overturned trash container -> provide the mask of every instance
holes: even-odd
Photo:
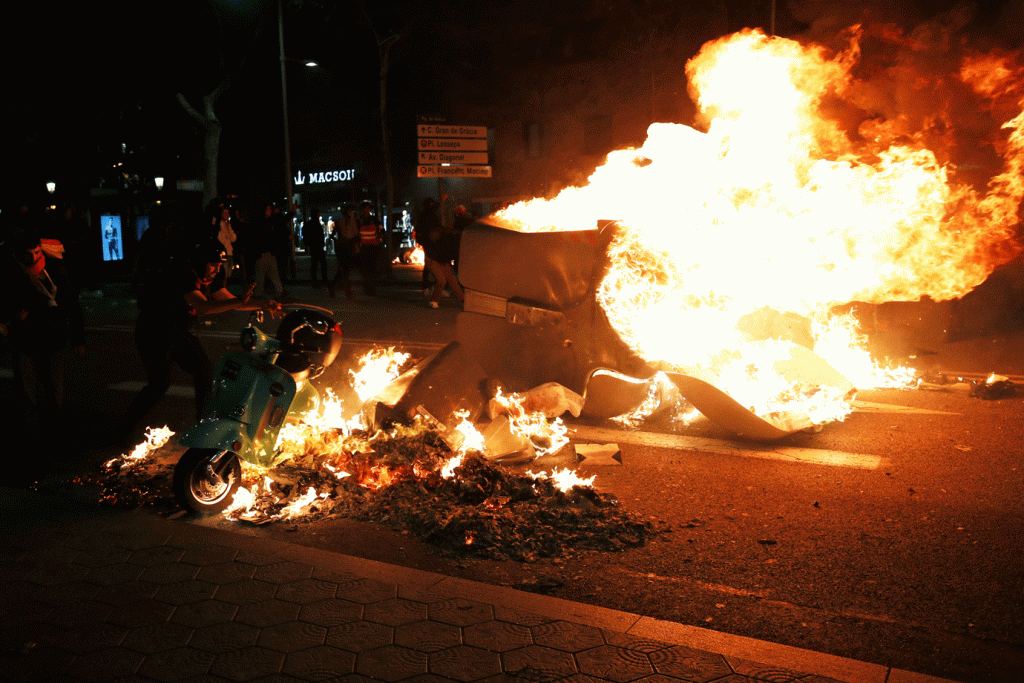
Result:
[[[362,408],[364,423],[374,430],[396,423],[410,424],[419,416],[438,431],[449,447],[457,451],[464,435],[454,429],[464,418],[474,423],[480,418],[486,406],[487,377],[478,363],[467,355],[460,342],[452,342],[430,357],[422,361],[402,374],[376,395],[365,402]]]

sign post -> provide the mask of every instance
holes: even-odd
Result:
[[[492,169],[488,164],[487,128],[483,126],[472,126],[452,125],[441,119],[422,117],[417,125],[418,147],[417,177],[435,177],[439,179],[439,193],[443,195],[443,178],[455,177],[476,178],[490,178]]]

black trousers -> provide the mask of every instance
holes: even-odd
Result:
[[[135,343],[146,374],[147,383],[132,400],[121,421],[120,430],[125,435],[135,430],[154,406],[166,393],[170,387],[172,362],[193,377],[195,391],[197,423],[202,417],[202,410],[211,388],[214,367],[197,337],[187,331],[176,331],[164,322],[150,320],[148,316],[140,315],[136,326]]]

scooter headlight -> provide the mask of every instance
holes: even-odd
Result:
[[[246,351],[253,351],[256,347],[258,340],[258,336],[256,330],[250,326],[242,330],[240,339],[242,348]]]

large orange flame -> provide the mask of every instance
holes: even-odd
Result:
[[[879,94],[853,73],[861,58],[862,28],[852,27],[839,53],[749,29],[707,44],[685,67],[700,114],[695,126],[654,123],[642,148],[614,151],[583,187],[566,189],[552,200],[533,200],[508,207],[499,217],[523,230],[592,230],[599,219],[619,219],[619,228],[608,252],[611,264],[597,297],[620,337],[643,358],[703,377],[764,416],[813,394],[822,420],[841,417],[849,407],[828,408],[843,398],[818,389],[843,385],[832,380],[839,371],[863,388],[886,382],[860,347],[853,319],[834,319],[829,310],[842,303],[953,299],[965,295],[1021,250],[1014,238],[1024,186],[1024,142],[1020,71],[1011,58],[968,57],[952,77],[1003,118],[984,134],[1001,156],[1002,169],[982,188],[956,177],[939,118],[865,109]],[[893,72],[909,79],[915,92],[940,87],[905,70]]]

